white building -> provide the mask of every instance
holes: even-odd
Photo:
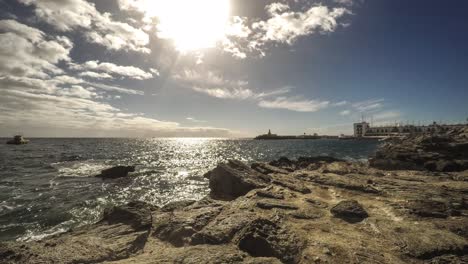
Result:
[[[467,126],[466,124],[462,124],[448,125],[434,123],[430,125],[414,126],[416,125],[403,125],[397,124],[393,126],[381,126],[371,127],[369,123],[364,121],[359,123],[354,123],[354,137],[380,137],[395,136],[411,134],[427,133],[442,132],[447,131],[451,129],[463,127]]]

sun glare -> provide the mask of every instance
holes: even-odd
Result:
[[[178,50],[184,52],[197,50],[214,47],[225,35],[226,27],[229,19],[230,11],[230,0],[156,0],[152,1],[148,1],[148,8],[147,12],[151,15],[158,18],[157,30],[159,38],[169,39],[173,40],[175,45]]]

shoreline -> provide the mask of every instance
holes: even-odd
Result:
[[[368,163],[346,161],[330,157],[312,157],[293,160],[282,158],[266,163],[253,163],[250,167],[238,160],[220,164],[204,176],[209,179],[210,195],[198,201],[179,201],[159,208],[138,201],[107,209],[99,223],[83,227],[36,242],[12,242],[0,243],[0,260],[7,263],[256,263],[462,263],[468,260],[468,130],[437,136],[429,136],[398,139],[385,143]]]

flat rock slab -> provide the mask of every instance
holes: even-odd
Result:
[[[319,210],[315,209],[308,208],[306,209],[301,209],[290,213],[290,215],[294,218],[299,219],[303,219],[307,220],[312,219],[317,219],[322,217],[324,213]]]
[[[282,200],[285,198],[284,195],[284,194],[272,191],[268,191],[260,190],[256,192],[256,195],[260,197],[267,198]]]
[[[275,208],[289,210],[295,210],[299,209],[298,207],[292,204],[278,201],[270,200],[261,200],[263,201],[258,201],[256,204],[256,206],[262,209],[271,209]]]

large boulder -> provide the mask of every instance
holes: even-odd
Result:
[[[252,169],[245,164],[239,161],[232,160],[227,163],[220,164],[213,170],[205,174],[205,177],[209,179],[209,186],[211,191],[211,195],[218,198],[233,199],[246,194],[253,189],[266,187],[270,180],[270,176],[263,174]]]
[[[116,166],[102,171],[100,172],[102,173],[96,176],[97,177],[105,179],[115,179],[125,177],[127,177],[130,172],[134,172],[135,170],[135,166]]]

